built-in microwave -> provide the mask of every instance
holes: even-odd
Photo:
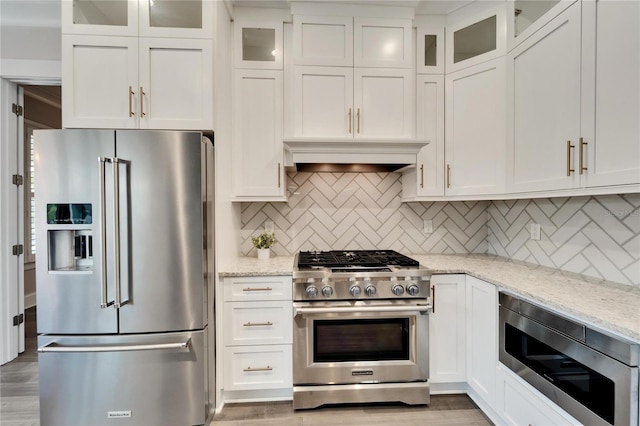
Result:
[[[500,303],[499,320],[500,327],[499,334],[500,343],[499,358],[501,362],[582,423],[590,425],[637,425],[639,417],[639,372],[640,344],[595,329],[509,294],[501,292],[499,296]]]

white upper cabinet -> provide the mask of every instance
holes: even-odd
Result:
[[[234,68],[261,69],[269,69],[282,70],[284,53],[283,46],[283,18],[272,17],[268,16],[264,17],[242,12],[237,12],[238,17],[234,19]]]
[[[445,69],[444,59],[445,55],[445,20],[443,16],[420,16],[416,18],[417,31],[416,44],[416,72],[419,74],[445,74]]]
[[[508,56],[509,93],[508,100],[513,108],[509,108],[508,127],[509,140],[508,147],[508,180],[510,192],[536,191],[573,188],[576,184],[574,155],[580,133],[580,72],[581,68],[580,47],[580,3],[575,3],[533,35],[518,45]]]
[[[353,66],[353,18],[341,16],[308,16],[294,15],[293,20],[293,65],[310,65],[343,66],[348,67]]]
[[[478,2],[477,6],[482,8],[478,11],[474,10],[475,4],[449,15],[446,31],[446,71],[449,73],[502,56],[506,53],[506,3],[500,3],[487,7]]]
[[[308,65],[357,67],[412,68],[412,20],[405,18],[381,18],[369,17],[300,15],[294,14],[293,21],[293,34],[294,42],[293,65]]]
[[[581,179],[581,185],[589,187],[640,183],[640,1],[601,1],[583,2],[582,67],[582,105],[581,138],[577,145],[577,172]]]
[[[181,1],[169,0],[66,0],[61,2],[62,28],[62,34],[116,35],[121,36],[181,37],[190,38],[211,38],[213,33],[213,2],[205,0],[185,0]]]
[[[445,194],[454,196],[503,193],[505,180],[505,159],[506,79],[504,58],[500,58],[447,75],[445,88],[446,104],[445,156],[446,160],[445,183]]]

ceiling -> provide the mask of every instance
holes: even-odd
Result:
[[[61,2],[70,0],[0,0],[0,25],[5,26],[34,27],[50,27],[57,28],[61,26],[60,20],[61,12]],[[416,14],[447,14],[475,0],[312,0],[317,2],[330,3],[342,3],[388,5],[411,7],[415,7]],[[289,9],[292,0],[231,0],[233,4],[238,6],[280,8]],[[208,1],[222,1],[220,0],[204,0]],[[300,1],[311,1],[309,0],[296,0]]]

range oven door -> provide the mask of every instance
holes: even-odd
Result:
[[[405,302],[395,300],[387,302],[338,302],[322,303],[294,302],[293,373],[293,385],[310,385],[405,382],[426,381],[428,377],[428,312],[431,306],[417,304],[415,300]]]
[[[624,425],[635,424],[638,420],[638,367],[631,367],[553,329],[518,313],[501,306],[499,311],[500,325],[500,347],[499,358],[501,362],[582,423],[592,425]]]

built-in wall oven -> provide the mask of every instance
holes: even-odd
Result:
[[[392,251],[352,252],[303,252],[298,255],[297,267],[294,273],[294,321],[293,356],[294,408],[301,409],[336,403],[399,402],[410,404],[428,404],[430,397],[428,381],[428,323],[431,306],[429,295],[430,274],[415,261]],[[306,267],[310,261],[314,268]]]
[[[637,425],[639,416],[638,396],[640,344],[607,334],[509,294],[501,292],[499,296],[500,302],[499,322],[500,348],[499,358],[501,362],[582,423],[590,425]]]

